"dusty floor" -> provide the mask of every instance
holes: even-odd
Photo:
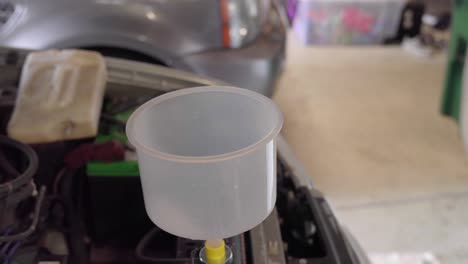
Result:
[[[468,153],[464,152],[456,123],[438,114],[445,66],[445,57],[441,55],[431,59],[414,57],[397,48],[367,47],[304,47],[291,35],[289,43],[286,69],[280,80],[275,99],[279,104],[285,116],[285,123],[282,133],[306,167],[317,187],[328,195],[342,220],[358,238],[368,252],[412,252],[433,251],[444,263],[468,263]]]

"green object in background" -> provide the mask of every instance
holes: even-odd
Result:
[[[104,162],[89,162],[87,165],[87,175],[90,176],[112,176],[110,177],[119,176],[139,176],[138,164],[136,160],[131,160],[127,161],[124,161],[108,163]],[[129,143],[123,129],[116,126],[111,126],[107,134],[100,134],[96,137],[95,142],[97,143],[101,143],[113,140],[116,140],[125,145]],[[114,118],[119,121],[126,122],[134,110],[131,110],[115,115]]]
[[[441,112],[445,115],[451,116],[458,121],[460,121],[461,102],[463,86],[464,63],[466,54],[466,47],[468,39],[468,0],[456,0],[453,11],[452,26],[452,34],[449,48],[447,69],[446,72],[446,79],[444,85],[444,91],[442,101]]]

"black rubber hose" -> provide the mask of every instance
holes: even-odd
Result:
[[[158,259],[155,259],[144,255],[144,250],[147,246],[152,238],[161,231],[158,227],[154,227],[154,228],[144,235],[137,245],[135,252],[135,256],[136,255],[138,259],[145,261],[151,262],[158,261]]]
[[[36,172],[38,167],[38,159],[37,155],[33,149],[29,146],[15,140],[9,138],[3,135],[0,135],[0,145],[6,145],[10,147],[18,150],[24,154],[27,158],[28,162],[28,167],[19,175],[12,180],[9,181],[0,185],[0,197],[4,196],[14,191],[18,188],[28,183]]]
[[[2,150],[0,148],[0,167],[6,174],[6,179],[18,176],[19,174],[18,170],[15,168],[13,166],[9,160],[7,158]]]
[[[9,194],[7,199],[5,199],[6,201],[6,205],[9,206],[16,205],[27,198],[32,196],[36,189],[33,183],[32,182],[28,184],[23,186],[16,191]]]

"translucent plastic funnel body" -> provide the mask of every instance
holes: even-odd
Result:
[[[276,198],[276,138],[282,126],[282,115],[278,108],[270,99],[249,90],[230,87],[210,87],[206,86],[180,90],[162,95],[144,104],[133,113],[127,124],[127,135],[131,143],[136,147],[146,210],[152,221],[163,230],[178,236],[193,239],[225,238],[247,231],[262,222],[273,209]]]

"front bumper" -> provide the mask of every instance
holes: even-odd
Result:
[[[271,97],[274,91],[275,82],[282,70],[285,54],[286,36],[284,32],[277,32],[268,34],[264,33],[246,47],[235,49],[225,49],[194,54],[183,58],[183,62],[187,65],[190,71],[204,76],[221,80],[239,87],[246,88],[262,94]]]

